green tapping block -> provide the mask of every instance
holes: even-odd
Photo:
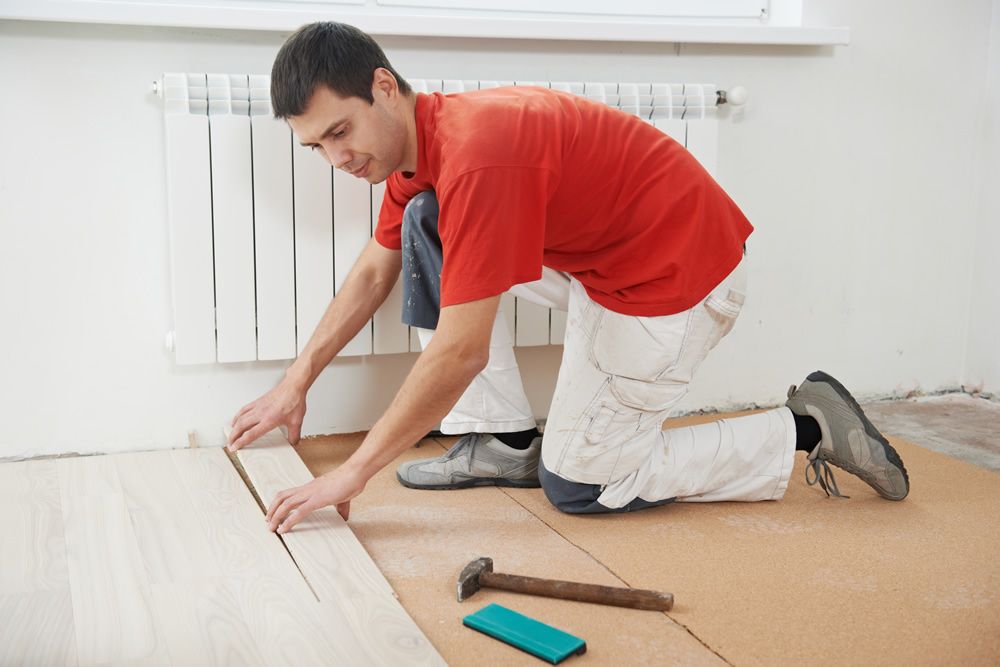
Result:
[[[586,651],[586,642],[580,638],[497,604],[493,603],[463,618],[463,624],[507,643],[555,665],[573,654],[581,655]]]

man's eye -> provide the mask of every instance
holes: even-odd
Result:
[[[318,147],[319,146],[313,145],[309,146],[309,147],[311,151],[315,151]]]
[[[337,138],[343,137],[346,133],[346,130],[341,130],[336,133],[333,135]]]

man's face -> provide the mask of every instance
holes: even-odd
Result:
[[[302,114],[288,118],[289,124],[302,145],[310,147],[335,167],[373,184],[384,181],[402,162],[406,144],[406,126],[400,114],[400,96],[394,81],[387,83],[377,73],[373,86],[374,104],[369,105],[367,101],[358,97],[341,97],[325,86],[317,87]]]

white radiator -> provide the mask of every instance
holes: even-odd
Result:
[[[174,327],[167,340],[179,364],[291,359],[301,351],[373,231],[385,185],[373,186],[333,168],[295,141],[286,123],[271,118],[268,76],[166,73],[159,85],[165,102],[168,217],[170,229]],[[686,146],[714,175],[717,154],[716,87],[708,84],[665,84],[410,80],[416,92],[455,92],[510,85],[538,85],[588,96],[644,118]],[[401,280],[372,320],[340,353],[347,356],[419,351],[416,338],[401,321]],[[507,295],[501,300],[517,346],[561,344],[565,330],[565,315]]]

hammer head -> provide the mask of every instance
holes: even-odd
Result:
[[[457,600],[461,602],[476,593],[480,588],[480,575],[484,572],[493,572],[493,562],[491,558],[487,557],[480,557],[470,562],[462,571],[459,576],[457,584]]]

